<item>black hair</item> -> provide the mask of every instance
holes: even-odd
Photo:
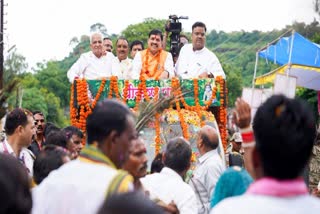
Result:
[[[120,40],[124,40],[129,44],[128,40],[123,36],[119,36],[121,37],[118,37],[116,41],[116,46],[118,42]]]
[[[7,115],[4,127],[5,133],[8,135],[12,135],[17,127],[21,125],[21,126],[25,127],[28,123],[28,116],[33,117],[33,115],[29,110],[21,108],[16,108],[13,110]]]
[[[157,29],[154,29],[150,31],[149,34],[149,39],[151,35],[159,35],[161,39],[162,42],[163,38],[163,35],[161,30]]]
[[[44,117],[45,117],[43,113],[39,110],[36,110],[31,113],[34,115],[39,114],[40,115]]]
[[[1,209],[0,213],[7,214],[15,213],[16,214],[27,214],[31,213],[32,205],[32,199],[30,189],[28,176],[27,171],[23,165],[14,157],[8,154],[0,153],[0,193]]]
[[[192,153],[191,148],[189,144],[185,139],[180,137],[177,137],[170,140],[169,141],[166,147],[166,149],[164,153],[165,158],[164,161],[164,165],[167,167],[172,169],[177,172],[181,172],[189,168]]]
[[[127,128],[128,122],[128,116],[132,114],[129,108],[125,105],[118,101],[114,99],[105,99],[104,101],[98,102],[92,113],[88,117],[86,123],[87,137],[87,141],[89,145],[95,142],[101,143],[114,129],[119,135]]]
[[[203,27],[205,29],[205,33],[207,30],[206,25],[202,22],[195,22],[192,26],[192,30],[193,32],[194,28],[199,27]]]
[[[111,38],[107,37],[105,37],[104,36],[103,41],[108,40],[112,41]]]
[[[50,132],[48,135],[46,139],[46,145],[54,145],[59,146],[65,148],[67,148],[67,142],[69,138],[67,137],[65,132],[62,130],[58,130],[60,131]]]
[[[262,165],[265,176],[269,176],[279,179],[291,179],[300,175],[310,156],[316,133],[315,120],[311,109],[304,101],[297,99],[291,99],[281,95],[274,95],[268,99],[258,108],[253,122],[253,126],[257,150],[260,155]]]
[[[131,192],[118,194],[114,194],[110,196],[107,198],[98,212],[98,214],[110,214],[108,213],[117,214],[125,214],[129,213],[142,214],[164,214],[165,212],[159,206],[149,199],[149,198],[139,191],[134,191],[136,192]]]
[[[130,45],[130,51],[132,51],[133,46],[140,45],[141,45],[142,49],[144,49],[144,46],[142,41],[140,40],[134,40]]]
[[[71,133],[71,138],[73,134],[74,135],[75,135],[81,138],[85,137],[84,136],[82,131],[78,128],[74,126],[68,126],[64,128],[63,127],[63,131],[65,131],[67,133]]]
[[[155,157],[151,164],[151,174],[153,173],[160,172],[164,166],[162,159],[162,153],[158,153]]]
[[[33,177],[36,184],[40,184],[44,178],[45,179],[48,176],[50,172],[56,169],[57,169],[64,164],[63,158],[68,156],[68,153],[62,148],[55,145],[46,145],[43,150],[41,150],[39,154],[36,158],[34,162],[33,169]]]
[[[55,124],[51,122],[47,122],[46,124],[43,133],[44,131],[44,136],[46,139],[51,132],[55,132],[60,131],[60,127],[59,129]]]

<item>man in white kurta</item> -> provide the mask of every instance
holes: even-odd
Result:
[[[206,34],[206,26],[201,22],[196,22],[192,27],[192,44],[187,44],[182,47],[180,51],[179,56],[175,68],[177,76],[179,76],[184,79],[193,78],[204,78],[221,76],[225,79],[226,77],[221,65],[216,55],[211,51],[205,47],[206,37],[205,32]]]
[[[165,167],[161,171],[160,173],[155,173],[147,176],[141,179],[142,184],[145,190],[147,190],[150,194],[150,199],[159,199],[168,204],[173,201],[176,205],[178,209],[181,214],[193,214],[197,213],[197,209],[196,196],[194,192],[190,186],[183,181],[182,174],[184,176],[190,165],[191,149],[184,139],[180,138],[176,138],[169,141],[166,150],[164,154],[164,163]]]
[[[133,178],[127,172],[116,170],[121,167],[128,156],[129,147],[132,142],[137,136],[134,124],[132,113],[128,107],[116,100],[111,99],[107,99],[102,101],[94,108],[92,113],[88,116],[86,124],[87,136],[87,146],[82,150],[78,159],[67,163],[58,169],[50,173],[48,177],[43,180],[40,185],[33,189],[33,206],[32,213],[37,214],[45,213],[48,214],[86,214],[97,213],[98,209],[102,206],[104,200],[113,193],[126,192],[133,190]]]
[[[96,33],[91,36],[90,46],[92,51],[82,54],[78,60],[72,66],[67,73],[68,78],[71,83],[77,78],[84,78],[89,80],[106,78],[112,76],[117,76],[119,73],[119,66],[114,59],[115,58],[112,52],[103,53],[102,41],[102,37],[100,33]]]
[[[32,193],[33,199],[33,214],[39,214],[43,213],[50,214],[83,214],[96,213],[105,199],[109,184],[118,171],[115,168],[101,163],[96,163],[87,159],[82,159],[81,156],[78,160],[74,160],[64,165],[50,173],[48,177],[42,181],[40,185],[34,188]],[[44,200],[52,201],[50,203],[44,201]]]

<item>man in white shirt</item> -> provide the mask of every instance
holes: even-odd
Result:
[[[128,157],[128,149],[132,142],[137,136],[134,124],[134,119],[131,111],[127,106],[114,99],[106,99],[97,104],[92,113],[88,116],[86,124],[87,136],[87,145],[81,152],[78,159],[65,164],[58,169],[50,173],[48,177],[42,181],[40,185],[34,188],[33,193],[33,213],[62,214],[79,214],[96,213],[103,203],[106,197],[119,192],[127,192],[133,190],[133,178],[127,172],[118,170]]]
[[[219,140],[217,131],[212,126],[206,125],[201,128],[197,134],[197,138],[196,143],[200,156],[198,163],[192,177],[189,182],[189,183],[195,192],[197,197],[197,203],[198,213],[209,213],[211,195],[212,196],[217,182],[220,176],[223,172],[225,170],[225,166],[222,159],[219,154],[217,150],[219,144]]]
[[[246,167],[251,166],[252,173],[256,179],[249,187],[245,194],[240,196],[226,199],[217,204],[210,213],[217,214],[231,214],[235,213],[244,214],[251,214],[255,213],[264,214],[274,214],[278,213],[285,214],[305,214],[303,213],[314,214],[319,213],[320,207],[320,200],[310,195],[307,187],[301,175],[310,157],[316,134],[316,123],[311,108],[301,100],[288,98],[282,95],[274,95],[269,98],[258,108],[253,121],[253,132],[250,126],[251,120],[251,110],[249,104],[240,99],[236,100],[236,109],[235,120],[242,133],[245,160],[252,160],[245,163]]]
[[[188,213],[193,214],[197,213],[197,209],[196,196],[194,192],[190,186],[182,180],[190,166],[190,160],[192,152],[189,143],[185,139],[181,138],[174,138],[169,141],[166,147],[163,158],[164,166],[160,173],[154,173],[145,177],[141,179],[143,186],[150,194],[150,199],[159,199],[168,204],[173,201],[176,205],[178,209],[181,214],[186,214]]]
[[[30,145],[32,141],[32,137],[35,133],[35,124],[32,112],[26,109],[16,108],[9,113],[6,118],[4,129],[6,134],[6,138],[0,144],[0,152],[9,154],[19,159],[19,160],[26,168],[30,177],[32,177],[33,173],[33,165],[35,157],[31,151],[26,148]]]
[[[226,77],[221,65],[218,59],[214,53],[205,47],[206,37],[206,27],[204,23],[200,22],[195,22],[192,27],[192,44],[186,44],[181,48],[177,62],[175,67],[177,75],[184,79],[193,78],[210,78],[214,77],[221,76],[225,79]]]
[[[129,44],[126,38],[122,37],[119,37],[116,42],[116,51],[117,55],[115,58],[116,62],[119,64],[120,70],[118,77],[118,79],[133,79],[132,76],[132,59],[128,58],[129,50]]]
[[[118,76],[119,72],[119,66],[114,60],[114,56],[112,52],[108,52],[104,53],[104,50],[102,44],[103,42],[101,33],[93,33],[90,39],[90,45],[91,51],[82,54],[78,60],[74,63],[67,73],[68,78],[71,83],[77,78],[91,79],[96,79],[107,78],[111,76]]]

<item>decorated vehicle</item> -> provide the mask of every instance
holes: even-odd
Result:
[[[137,128],[147,144],[147,151],[149,162],[159,152],[170,138],[178,136],[182,136],[190,141],[193,152],[193,161],[197,160],[198,152],[195,143],[197,131],[206,124],[214,127],[218,130],[220,142],[218,150],[224,160],[223,153],[227,143],[227,139],[226,122],[227,118],[226,107],[226,97],[227,91],[224,79],[218,76],[216,79],[183,79],[175,78],[163,80],[118,80],[116,76],[109,79],[97,80],[76,79],[71,87],[70,112],[72,125],[79,127],[85,133],[86,118],[92,111],[98,101],[107,98],[116,98],[129,106],[138,118]]]

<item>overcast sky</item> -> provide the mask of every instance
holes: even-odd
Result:
[[[109,34],[115,33],[118,34],[129,25],[142,22],[145,18],[152,17],[159,19],[166,19],[171,14],[190,16],[188,20],[181,20],[184,31],[190,32],[192,24],[197,21],[202,21],[206,24],[209,31],[213,29],[226,31],[226,32],[243,30],[248,31],[256,30],[265,31],[276,29],[280,29],[297,21],[309,24],[314,18],[319,19],[313,9],[313,4],[314,0],[199,0],[195,1],[179,0],[162,0],[158,1],[142,0],[86,0],[5,0],[4,2],[8,4],[4,9],[7,14],[4,18],[6,31],[5,32],[5,51],[15,45],[19,53],[25,56],[30,67],[43,60],[55,59],[59,60],[67,56],[70,51],[69,43],[72,37],[76,36],[79,37],[84,34],[89,35],[90,26],[95,23],[99,22],[105,25]]]

